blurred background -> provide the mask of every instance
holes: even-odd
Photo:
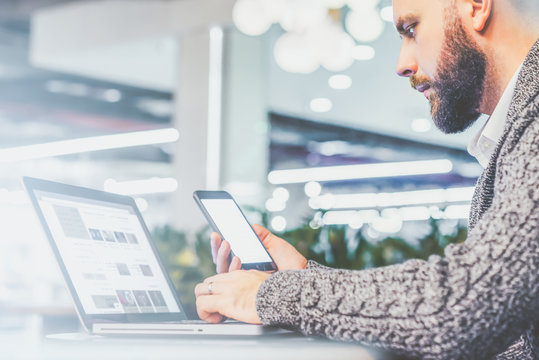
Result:
[[[463,134],[445,135],[433,127],[427,100],[394,73],[401,43],[392,23],[391,0],[4,0],[0,2],[0,164],[0,327],[46,331],[78,328],[73,307],[41,229],[20,184],[21,176],[33,176],[135,196],[189,312],[193,313],[193,284],[213,273],[207,226],[191,195],[195,189],[225,189],[235,196],[252,222],[264,224],[294,244],[308,257],[332,266],[363,269],[441,253],[447,244],[465,240],[466,224],[473,187],[482,169],[465,149],[480,123]]]

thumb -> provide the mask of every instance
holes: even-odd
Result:
[[[263,243],[265,247],[267,247],[273,236],[273,235],[269,230],[258,224],[254,224],[252,227],[256,234]]]

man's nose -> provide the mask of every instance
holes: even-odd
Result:
[[[409,50],[403,45],[400,52],[396,71],[399,76],[406,77],[410,77],[417,73],[418,69],[417,63],[412,55],[411,55]]]

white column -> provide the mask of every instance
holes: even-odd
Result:
[[[176,148],[174,164],[179,186],[175,201],[175,226],[187,230],[197,230],[205,223],[192,198],[192,192],[199,189],[226,189],[242,204],[248,204],[263,209],[267,194],[267,173],[269,157],[269,137],[268,133],[266,61],[263,38],[246,36],[232,29],[226,29],[223,40],[220,29],[214,28],[208,32],[196,32],[180,39],[178,86],[176,92],[175,122],[181,136]],[[224,44],[224,55],[220,46]]]
[[[180,40],[177,87],[175,94],[175,125],[180,134],[180,138],[176,146],[174,158],[174,171],[179,183],[179,188],[175,195],[174,205],[175,209],[174,222],[175,226],[186,231],[198,230],[205,222],[192,197],[193,192],[197,190],[217,190],[220,186],[221,132],[222,45],[223,35],[221,28],[214,27],[183,35]]]
[[[232,193],[240,203],[254,205],[262,210],[267,196],[267,173],[269,157],[269,143],[267,105],[267,83],[268,55],[264,45],[264,37],[250,37],[230,28],[226,33],[225,48],[225,70],[223,95],[225,99],[223,129],[223,148],[221,182],[223,187]]]

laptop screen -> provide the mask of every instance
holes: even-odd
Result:
[[[144,229],[134,209],[129,205],[74,196],[39,190],[35,190],[36,199],[56,245],[85,313],[91,315],[181,312],[171,289],[161,268]]]

